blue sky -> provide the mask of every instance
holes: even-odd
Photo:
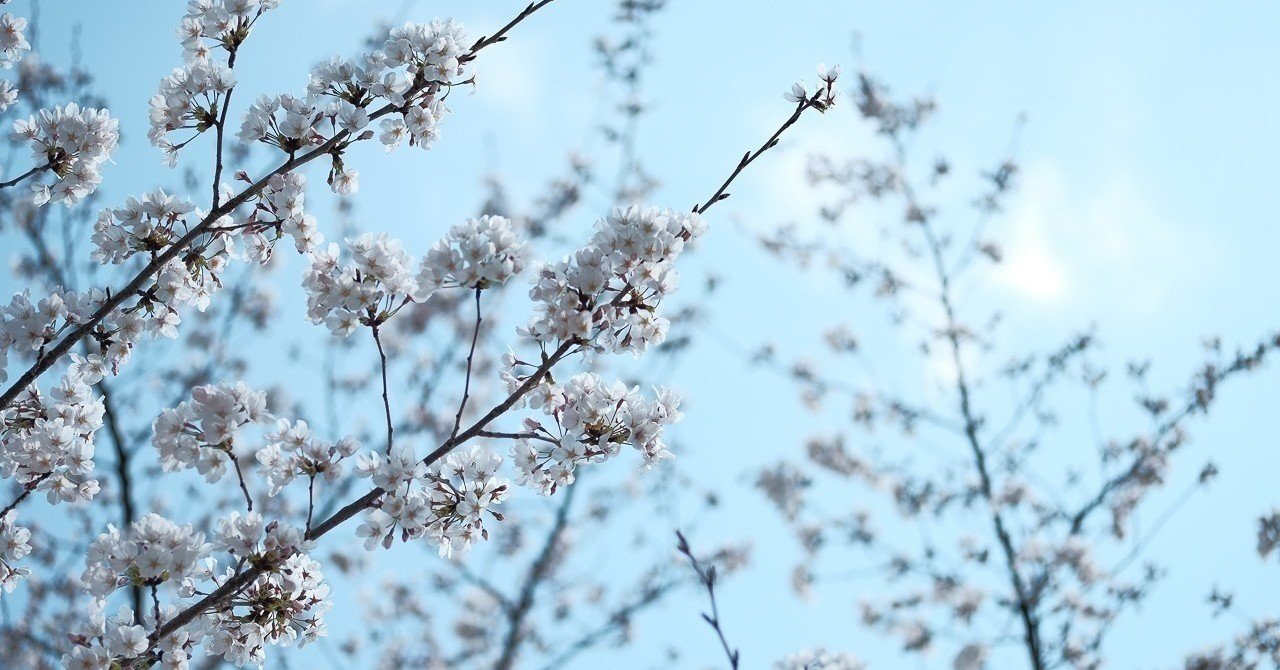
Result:
[[[711,193],[743,150],[760,142],[790,110],[781,94],[796,78],[812,79],[818,61],[866,67],[900,93],[933,93],[942,109],[921,139],[921,151],[946,153],[961,171],[983,170],[1002,158],[1019,115],[1027,115],[1018,139],[1019,188],[999,226],[1009,263],[973,288],[972,305],[1004,304],[1013,352],[1050,347],[1069,333],[1096,322],[1104,344],[1102,360],[1117,364],[1139,356],[1155,360],[1152,387],[1172,390],[1191,374],[1203,335],[1221,334],[1228,345],[1249,342],[1280,324],[1276,165],[1280,150],[1280,42],[1274,39],[1280,8],[1266,3],[1078,2],[1068,4],[797,1],[782,3],[673,0],[655,22],[657,57],[646,88],[654,107],[639,130],[644,164],[663,182],[652,201],[680,208]],[[810,417],[785,383],[747,365],[723,340],[751,346],[770,340],[793,357],[815,349],[819,326],[845,321],[873,342],[893,339],[882,312],[845,298],[829,275],[774,266],[742,233],[790,222],[809,225],[815,209],[801,177],[806,155],[818,151],[855,156],[875,141],[845,100],[845,109],[806,119],[732,190],[735,196],[714,211],[712,230],[688,268],[690,278],[715,271],[725,282],[705,339],[669,377],[689,398],[678,440],[692,447],[683,466],[725,492],[725,509],[699,541],[754,537],[756,564],[723,587],[726,626],[752,669],[806,645],[852,651],[881,667],[896,667],[894,645],[856,626],[854,602],[877,584],[851,582],[803,604],[789,594],[787,577],[796,553],[783,525],[749,486],[750,472],[781,457],[794,457],[813,428],[840,428],[831,412]],[[599,152],[600,80],[592,66],[591,39],[607,30],[612,3],[601,0],[558,0],[481,58],[475,95],[456,97],[439,146],[429,153],[358,147],[347,158],[363,175],[357,203],[364,225],[396,234],[419,254],[449,225],[475,212],[488,171],[501,172],[521,202],[563,169],[568,151]],[[1219,482],[1185,508],[1151,547],[1172,571],[1147,608],[1118,625],[1108,652],[1111,667],[1158,668],[1231,630],[1228,621],[1210,622],[1201,600],[1214,582],[1238,588],[1246,608],[1265,615],[1280,581],[1252,552],[1255,516],[1280,503],[1276,488],[1279,373],[1265,371],[1228,387],[1211,421],[1192,423],[1194,441],[1178,475],[1185,482],[1210,454],[1224,471]],[[174,36],[181,2],[63,2],[41,2],[40,47],[50,60],[65,62],[72,25],[83,25],[82,55],[121,121],[125,142],[105,174],[107,203],[158,185],[177,188],[182,180],[145,141],[147,100],[182,55]],[[300,92],[310,65],[332,53],[354,54],[375,20],[397,13],[402,1],[287,0],[263,20],[239,56],[240,104],[262,92]],[[713,639],[696,618],[699,596],[678,597],[640,622],[641,643],[632,654],[592,657],[580,667],[657,668],[662,646],[678,646],[694,668],[719,663]],[[424,0],[411,5],[410,20],[454,15],[479,36],[506,21],[521,3]],[[888,360],[879,369],[903,389],[932,389],[936,370],[893,367]],[[570,221],[583,236],[609,197],[597,190]],[[282,296],[296,296],[297,267],[278,272]],[[18,0],[7,11],[29,16],[28,2]],[[283,306],[303,328],[301,305]],[[934,655],[923,667],[947,667],[949,659]],[[1176,481],[1152,509],[1182,490]]]

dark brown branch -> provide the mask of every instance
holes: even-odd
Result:
[[[382,392],[382,399],[384,408],[386,427],[386,450],[388,454],[392,453],[394,438],[394,429],[392,420],[388,389],[388,362],[380,339],[379,326],[375,323],[372,327],[372,334],[376,345],[380,360]]]
[[[238,482],[247,506],[247,512],[253,512],[253,501],[247,486],[247,483],[243,474],[238,457],[228,448],[226,453],[233,464],[234,469],[236,473]]]
[[[315,506],[314,505],[314,496],[315,474],[310,474],[308,481],[308,505],[305,532],[310,532],[312,525]]]
[[[926,218],[920,225],[926,238],[939,286],[939,298],[946,319],[944,336],[949,346],[956,377],[955,385],[959,393],[961,417],[963,421],[965,438],[970,448],[979,479],[982,496],[987,501],[995,533],[1015,597],[1015,605],[1024,629],[1024,637],[1031,666],[1034,670],[1044,670],[1047,664],[1042,649],[1038,620],[1035,614],[1031,595],[1017,564],[1017,552],[1003,516],[995,502],[991,475],[986,460],[986,451],[978,435],[980,422],[972,406],[971,391],[963,362],[960,327],[951,298],[951,278],[943,258],[941,243],[933,232]],[[918,208],[910,189],[904,185],[905,194],[913,208]]]
[[[2,518],[9,512],[13,510],[27,498],[38,486],[41,483],[49,477],[52,473],[44,473],[31,482],[25,484],[22,492],[10,503],[4,508],[0,510],[0,518]]]
[[[677,530],[677,548],[688,560],[707,592],[711,608],[711,613],[703,613],[702,617],[714,630],[733,670],[738,670],[740,660],[739,651],[731,648],[724,633],[718,610],[718,606],[715,594],[716,572],[714,565],[703,567],[693,553],[684,535]]]
[[[212,184],[212,206],[215,210],[219,206],[221,197],[220,188],[221,178],[224,166],[224,135],[227,116],[234,87],[229,88],[222,101],[222,108],[215,129],[215,166]],[[230,66],[234,67],[234,51],[230,58]]]
[[[500,656],[494,666],[495,670],[511,670],[514,666],[519,647],[525,638],[525,621],[533,607],[537,589],[549,575],[555,552],[566,527],[576,491],[580,485],[579,481],[566,491],[556,513],[552,527],[539,554],[529,568],[521,587],[518,599],[508,618],[508,629],[504,639]]]
[[[19,176],[7,181],[0,182],[0,189],[8,188],[16,185],[26,179],[51,168],[53,164],[46,164],[42,166],[36,166]]]
[[[129,467],[131,455],[128,450],[128,444],[123,436],[109,385],[104,380],[97,385],[97,389],[102,399],[104,408],[104,424],[112,441],[116,457],[115,468],[120,487],[121,521],[122,529],[130,528],[136,517],[132,488],[132,480]],[[143,599],[142,587],[138,584],[130,584],[131,600],[136,619],[135,623],[141,623]]]
[[[28,386],[33,383],[71,349],[74,344],[89,333],[110,314],[141,290],[144,284],[172,260],[177,257],[200,236],[208,232],[219,218],[230,213],[260,193],[274,176],[286,174],[324,155],[331,154],[334,149],[350,138],[351,132],[343,129],[326,141],[300,156],[292,157],[270,173],[252,184],[239,194],[216,207],[177,241],[154,258],[120,290],[112,292],[102,306],[49,349],[0,396],[0,409],[4,409]],[[530,5],[493,36],[479,40],[460,61],[466,62],[474,59],[479,51],[506,39],[506,33],[523,20],[554,0],[542,0]],[[369,115],[370,122],[404,107],[389,103]],[[422,91],[421,83],[405,93],[406,99]]]
[[[466,361],[466,365],[463,394],[455,417],[455,421],[449,438],[451,442],[456,438],[468,400],[472,376],[474,356],[482,323],[481,305],[480,305],[482,289],[476,286],[475,291],[475,323],[469,352]]]
[[[543,666],[542,670],[555,670],[564,666],[575,657],[598,644],[615,631],[625,626],[636,613],[656,603],[681,584],[683,580],[673,579],[651,587],[645,588],[636,599],[616,609],[606,618],[604,623],[589,631],[570,644],[552,660]]]
[[[1150,441],[1151,447],[1156,448],[1185,421],[1197,413],[1205,411],[1217,385],[1238,374],[1252,369],[1261,363],[1267,353],[1280,346],[1280,334],[1272,334],[1257,344],[1249,355],[1238,354],[1231,364],[1221,368],[1210,368],[1200,376],[1199,384],[1193,384],[1187,402],[1176,412],[1156,428]],[[1146,454],[1139,454],[1125,471],[1106,481],[1092,498],[1071,516],[1070,531],[1072,535],[1079,534],[1090,515],[1105,504],[1110,496],[1139,474],[1146,461]]]
[[[777,145],[783,133],[789,128],[796,123],[805,111],[816,106],[817,101],[821,91],[812,98],[799,102],[791,116],[758,148],[753,152],[747,152],[742,158],[731,173],[716,191],[703,204],[694,206],[693,213],[702,214],[717,202],[726,199],[731,195],[726,190],[743,170],[765,152]]]
[[[504,399],[468,428],[442,444],[422,460],[423,465],[431,465],[460,445],[480,435],[495,420],[506,413],[547,376],[553,367],[584,344],[576,337],[561,343],[522,383]],[[220,587],[181,611],[149,635],[152,644],[188,624],[205,612],[219,606],[263,573],[263,566],[252,566],[229,579]],[[374,505],[386,491],[376,487],[359,498],[343,507],[305,534],[306,541],[315,541],[351,518]],[[472,54],[488,45],[500,40],[505,32],[525,17],[552,0],[543,0],[529,6],[525,11],[492,38],[478,42],[472,49]],[[757,156],[775,144],[783,131],[794,123],[809,105],[801,104],[792,115],[755,154]],[[703,212],[716,202],[723,199],[723,191],[750,160],[745,160],[699,212]],[[238,200],[242,203],[249,197],[243,193],[223,206],[228,207]],[[140,663],[149,663],[150,655],[144,655],[135,659],[133,667]],[[618,301],[627,296],[627,292],[620,292]],[[23,388],[28,384],[20,381],[16,388]],[[9,400],[4,397],[0,402],[0,407]],[[312,151],[307,160],[314,158]]]

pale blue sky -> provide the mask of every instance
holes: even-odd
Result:
[[[1006,304],[1009,341],[1022,351],[1052,346],[1073,331],[1097,322],[1109,363],[1146,355],[1157,361],[1152,386],[1172,389],[1192,373],[1202,335],[1220,333],[1228,344],[1247,343],[1280,323],[1277,208],[1280,100],[1280,8],[1268,3],[1129,2],[989,3],[673,0],[655,22],[657,58],[646,91],[655,106],[639,130],[644,162],[663,183],[653,202],[681,208],[711,192],[744,149],[766,137],[789,110],[781,94],[797,77],[812,79],[817,61],[855,66],[851,47],[858,32],[862,63],[898,92],[936,94],[942,109],[920,142],[927,155],[944,151],[961,171],[987,168],[1001,158],[1018,115],[1027,114],[1016,154],[1024,169],[1008,215],[999,226],[1010,260],[971,302]],[[419,254],[449,225],[475,212],[484,175],[496,166],[523,200],[563,168],[569,150],[598,151],[599,78],[592,66],[591,39],[607,29],[612,3],[604,0],[558,0],[481,58],[476,94],[454,98],[442,141],[431,153],[358,147],[347,158],[363,175],[357,202],[364,224],[400,236]],[[855,624],[857,597],[876,593],[876,582],[850,582],[805,605],[790,595],[787,580],[796,550],[779,519],[749,486],[750,472],[783,456],[794,457],[812,429],[841,427],[832,416],[805,414],[789,387],[708,337],[670,377],[689,399],[677,440],[692,447],[683,466],[725,492],[725,510],[697,541],[752,537],[756,548],[753,569],[722,587],[726,627],[751,669],[812,644],[854,652],[881,668],[898,667],[894,645]],[[1210,454],[1224,471],[1209,493],[1192,501],[1151,547],[1172,571],[1143,612],[1125,618],[1111,638],[1109,668],[1170,666],[1184,652],[1233,632],[1228,621],[1210,622],[1201,601],[1213,583],[1236,588],[1253,614],[1275,612],[1276,568],[1261,565],[1252,551],[1255,516],[1280,503],[1275,483],[1280,372],[1267,371],[1228,387],[1211,422],[1193,424],[1194,441],[1164,501],[1172,497]],[[710,329],[746,346],[772,340],[793,357],[816,349],[815,313],[821,326],[844,320],[874,342],[891,338],[883,312],[845,299],[830,276],[775,267],[739,231],[812,221],[814,207],[799,178],[806,154],[819,150],[854,156],[873,140],[846,108],[804,121],[733,189],[734,197],[713,212],[711,233],[690,265],[690,278],[715,270],[726,280]],[[147,99],[182,55],[174,37],[182,2],[42,2],[40,41],[47,58],[64,63],[72,25],[83,25],[82,53],[120,120],[125,142],[105,173],[108,204],[155,186],[180,187],[180,172],[165,172],[158,151],[145,142]],[[239,59],[239,106],[261,93],[301,91],[310,65],[332,53],[354,54],[375,19],[396,13],[402,1],[286,0],[257,27]],[[662,647],[677,646],[693,668],[721,664],[713,638],[697,618],[703,599],[690,593],[640,620],[640,645],[628,653],[588,657],[580,667],[646,668],[660,665]],[[479,36],[517,12],[521,2],[421,0],[407,18],[457,17]],[[879,367],[901,389],[931,388],[927,369]],[[584,235],[608,196],[597,190],[567,229]],[[280,271],[281,296],[297,298],[297,266]],[[302,329],[303,307],[283,301]],[[17,0],[7,10],[29,16],[28,2]],[[927,667],[947,667],[950,659],[934,655]],[[398,561],[420,561],[422,554],[403,551]]]

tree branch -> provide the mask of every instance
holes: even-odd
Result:
[[[565,529],[578,485],[568,487],[557,510],[552,527],[540,552],[530,567],[523,582],[518,599],[508,618],[508,629],[504,640],[500,657],[494,666],[495,670],[510,670],[514,665],[520,643],[525,639],[524,630],[524,623],[534,604],[534,597],[537,589],[549,574],[555,550]]]
[[[70,350],[72,346],[91,331],[117,308],[132,297],[169,262],[177,257],[201,235],[209,231],[220,217],[230,213],[260,193],[268,184],[272,177],[288,173],[330,152],[351,136],[350,131],[342,130],[312,150],[288,160],[232,198],[216,207],[177,241],[155,257],[120,290],[112,292],[100,307],[87,319],[74,328],[53,346],[0,395],[0,410],[7,408],[23,389],[33,383]],[[554,0],[541,0],[530,5],[493,36],[479,40],[460,60],[466,62],[472,61],[481,50],[506,39],[506,33],[529,16]],[[389,103],[368,115],[371,122],[403,107]],[[406,92],[405,97],[410,98],[423,90],[420,84]]]

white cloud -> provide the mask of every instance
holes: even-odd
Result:
[[[990,231],[1003,242],[1005,261],[993,271],[994,282],[1029,302],[1055,306],[1085,308],[1091,318],[1108,312],[1146,316],[1168,309],[1182,290],[1211,267],[1218,256],[1209,237],[1167,218],[1131,174],[1119,168],[1099,181],[1091,177],[1087,180],[1099,185],[1091,190],[1081,178],[1068,176],[1057,163],[1042,161],[1025,166],[1007,218]]]

